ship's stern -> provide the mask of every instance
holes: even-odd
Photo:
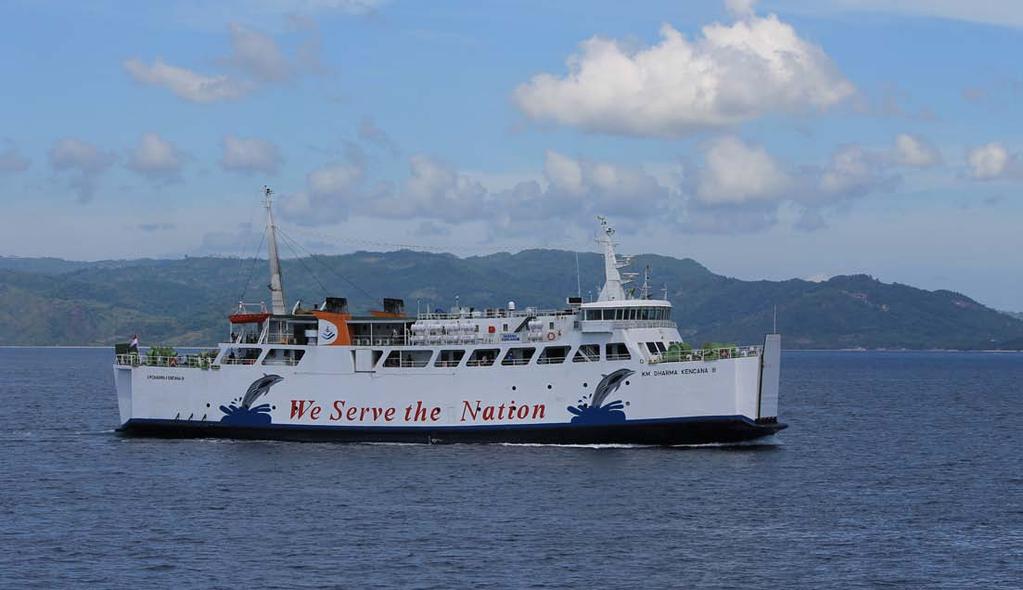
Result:
[[[117,394],[120,423],[122,429],[132,417],[132,378],[133,368],[129,365],[116,364],[114,367],[114,374],[115,386]]]
[[[760,381],[758,395],[757,414],[756,421],[760,424],[778,424],[778,409],[780,378],[781,346],[781,334],[768,334],[765,339],[760,370]],[[779,425],[779,429],[785,426]]]

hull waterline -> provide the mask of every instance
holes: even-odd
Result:
[[[379,442],[437,444],[472,443],[551,444],[602,444],[669,445],[724,444],[746,442],[772,435],[786,428],[786,424],[769,421],[754,421],[742,416],[707,417],[633,421],[622,424],[588,425],[561,424],[502,427],[419,427],[405,428],[383,427],[322,427],[302,425],[276,425],[264,427],[251,427],[173,420],[135,419],[119,428],[120,435],[171,438],[219,438],[316,442]]]

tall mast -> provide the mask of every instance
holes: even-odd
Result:
[[[625,262],[620,263],[617,258],[613,238],[615,231],[608,223],[605,217],[598,217],[601,226],[602,234],[596,241],[602,246],[605,266],[605,283],[598,297],[598,301],[626,300],[626,296],[623,287],[624,283],[618,269],[625,265]]]
[[[272,314],[277,315],[282,315],[286,313],[283,288],[277,244],[277,231],[273,216],[271,204],[272,200],[272,190],[265,185],[264,189],[267,218],[266,226],[270,272],[270,281],[269,288],[271,292]]]

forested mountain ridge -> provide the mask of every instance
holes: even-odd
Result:
[[[1023,321],[984,306],[962,294],[944,290],[927,291],[905,285],[883,283],[866,275],[839,276],[820,283],[795,279],[784,281],[745,281],[718,275],[692,260],[653,255],[637,255],[630,269],[640,271],[649,264],[654,297],[661,297],[665,289],[674,306],[673,316],[685,338],[697,343],[708,341],[757,342],[771,329],[775,313],[786,348],[1023,349]],[[265,260],[209,257],[88,262],[49,259],[0,257],[0,345],[104,345],[124,340],[137,331],[144,344],[208,345],[224,338],[228,330],[226,316],[239,301],[267,301]],[[577,291],[576,254],[559,250],[534,250],[467,257],[404,250],[289,259],[282,262],[287,298],[314,304],[328,294],[348,297],[354,311],[378,307],[380,297],[403,297],[408,310],[448,308],[457,301],[477,308],[503,306],[512,300],[521,306],[559,307]],[[594,295],[602,282],[602,259],[595,253],[578,255],[583,298]]]

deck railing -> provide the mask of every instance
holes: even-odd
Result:
[[[697,349],[675,352],[670,351],[652,356],[648,364],[658,364],[680,362],[706,361],[733,358],[758,357],[763,353],[761,345],[702,349]]]
[[[417,320],[460,320],[506,318],[521,318],[535,316],[561,316],[576,315],[577,311],[573,309],[542,309],[530,307],[518,309],[508,309],[504,308],[471,310],[465,309],[460,311],[442,312],[420,312],[416,315]]]
[[[163,356],[133,353],[115,355],[115,364],[122,366],[130,366],[134,367],[141,366],[175,367],[208,369],[220,367],[214,363],[216,350],[212,350],[213,354],[205,353],[186,354],[167,356]],[[253,358],[250,364],[256,362]]]

